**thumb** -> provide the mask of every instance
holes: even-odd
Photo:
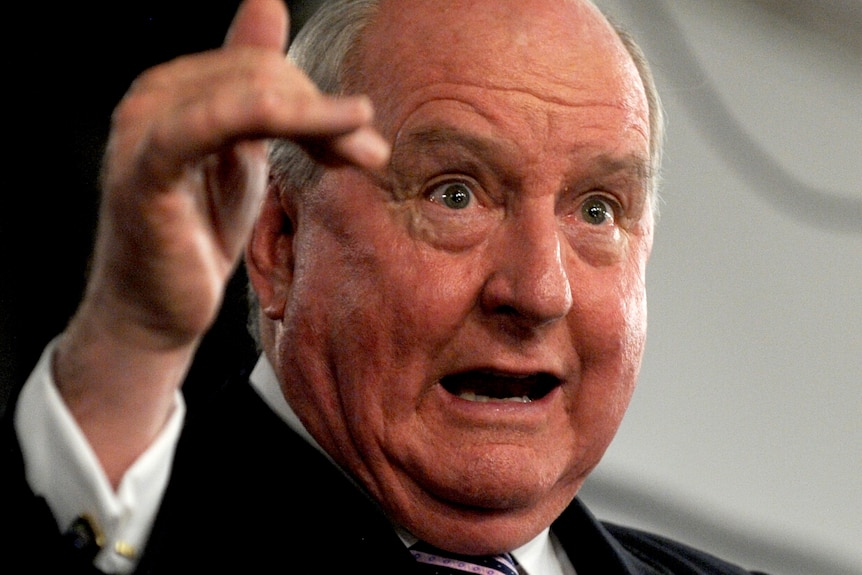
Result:
[[[244,0],[239,7],[234,17],[225,39],[224,46],[254,46],[279,50],[283,52],[286,48],[289,23],[289,16],[283,0]]]

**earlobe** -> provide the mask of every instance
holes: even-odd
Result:
[[[250,239],[246,248],[246,265],[249,279],[258,298],[261,310],[271,319],[278,320],[283,318],[293,278],[294,267],[293,244],[295,228],[295,212],[292,201],[288,198],[289,194],[282,194],[278,186],[270,182]]]

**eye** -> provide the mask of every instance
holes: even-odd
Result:
[[[615,219],[615,210],[611,201],[599,196],[590,196],[581,206],[581,215],[584,221],[593,225],[609,225],[614,223]]]
[[[433,188],[429,198],[432,202],[441,204],[453,210],[460,210],[469,206],[473,201],[473,192],[468,185],[462,182],[445,182]]]

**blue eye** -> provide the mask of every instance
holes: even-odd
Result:
[[[613,224],[615,219],[614,209],[611,202],[598,196],[592,196],[585,201],[581,207],[581,215],[584,221],[590,224],[594,225]]]
[[[473,200],[473,193],[469,186],[461,182],[446,182],[434,188],[429,198],[432,202],[442,204],[450,209],[457,210],[463,209],[469,206]]]

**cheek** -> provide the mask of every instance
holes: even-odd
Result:
[[[442,257],[440,252],[416,241],[398,221],[382,225],[388,219],[377,213],[374,226],[333,228],[331,221],[320,224],[302,243],[306,268],[297,274],[297,290],[293,293],[298,312],[316,326],[307,332],[325,345],[323,352],[335,379],[342,382],[378,382],[374,385],[357,385],[348,400],[363,404],[369,410],[369,394],[377,394],[387,401],[376,401],[385,409],[396,409],[415,398],[417,384],[395,385],[415,380],[428,369],[434,358],[456,333],[472,309],[476,291],[471,276],[477,267],[465,257]]]
[[[641,265],[623,266],[629,272],[623,273],[620,267],[600,269],[596,278],[575,293],[575,306],[569,319],[575,345],[582,363],[581,381],[575,392],[576,396],[571,403],[577,414],[572,418],[578,425],[612,436],[624,414],[634,390],[645,346],[646,334],[646,299]]]
[[[646,329],[646,301],[644,285],[639,271],[625,263],[599,268],[591,268],[584,272],[570,272],[570,280],[572,285],[573,305],[568,319],[574,342],[583,361],[605,363],[616,358],[623,363],[630,363],[642,347]]]
[[[568,319],[573,341],[587,373],[596,372],[604,373],[610,382],[620,382],[614,388],[632,387],[636,378],[644,348],[646,332],[646,303],[645,272],[651,244],[651,226],[640,224],[628,230],[596,228],[569,234],[570,245],[567,266],[573,297],[573,307]]]

